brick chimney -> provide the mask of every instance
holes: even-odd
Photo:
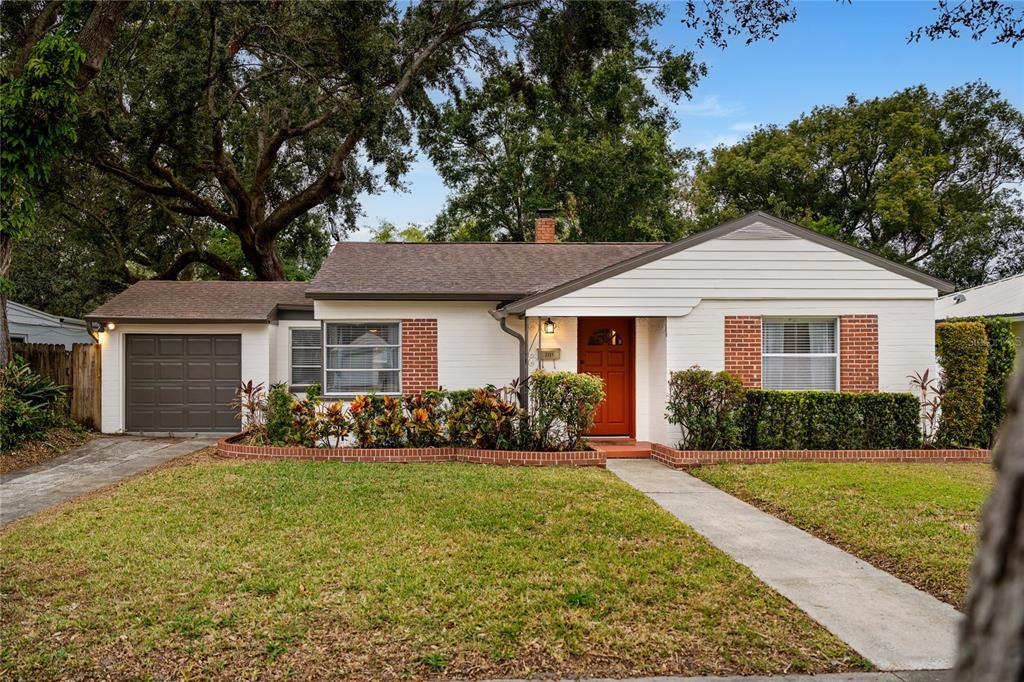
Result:
[[[554,216],[554,209],[538,209],[535,224],[535,243],[556,243],[556,222]]]

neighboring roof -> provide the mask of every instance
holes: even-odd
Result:
[[[999,316],[1024,319],[1024,273],[990,283],[959,291],[953,294],[941,297],[936,301],[936,319],[963,317]]]
[[[252,321],[265,322],[273,319],[279,309],[312,309],[311,302],[305,298],[306,282],[220,281],[174,281],[148,280],[134,284],[86,316],[88,321],[183,322],[233,322]]]
[[[38,326],[60,327],[65,326],[79,327],[86,328],[86,321],[77,318],[57,316],[13,301],[7,301],[7,307],[9,324],[24,324]]]
[[[790,222],[760,211],[755,211],[732,221],[635,256],[502,306],[500,310],[512,314],[522,313],[530,308],[643,265],[737,231],[760,223],[832,249],[934,288],[941,292],[953,292],[954,286],[950,283],[922,272],[912,267],[897,263]]]
[[[546,244],[513,242],[382,243],[343,242],[337,245],[307,289],[307,296],[316,299],[407,299],[512,300],[540,292],[639,255],[660,249],[664,243],[562,243]]]

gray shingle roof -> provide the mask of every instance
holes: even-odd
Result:
[[[508,242],[486,243],[367,243],[345,242],[337,245],[307,289],[309,298],[330,299],[384,299],[391,298],[509,300],[539,292],[660,247],[663,243],[567,243],[545,244]]]
[[[307,282],[209,281],[168,281],[148,280],[134,284],[86,316],[86,320],[105,321],[266,321],[271,319],[279,306],[311,308],[311,301],[305,297]]]

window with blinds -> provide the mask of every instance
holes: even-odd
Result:
[[[293,328],[291,332],[290,385],[303,387],[322,381],[322,336],[320,328]]]
[[[399,393],[401,389],[400,362],[401,351],[400,340],[400,326],[398,322],[373,323],[327,323],[325,347],[326,353],[325,377],[326,381],[325,392],[329,394],[390,393]]]
[[[763,319],[762,324],[762,387],[766,389],[836,391],[838,386],[837,319],[779,320]]]

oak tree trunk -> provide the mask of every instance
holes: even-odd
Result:
[[[974,561],[964,623],[962,627],[955,679],[977,682],[999,682],[1024,679],[1024,356],[1020,356],[1009,388],[1007,416],[999,432],[993,460],[997,473],[996,484],[983,512],[980,546]]]
[[[0,232],[0,366],[6,365],[12,358],[12,345],[10,341],[6,289],[12,261],[13,251],[13,241],[10,235],[5,232]]]

